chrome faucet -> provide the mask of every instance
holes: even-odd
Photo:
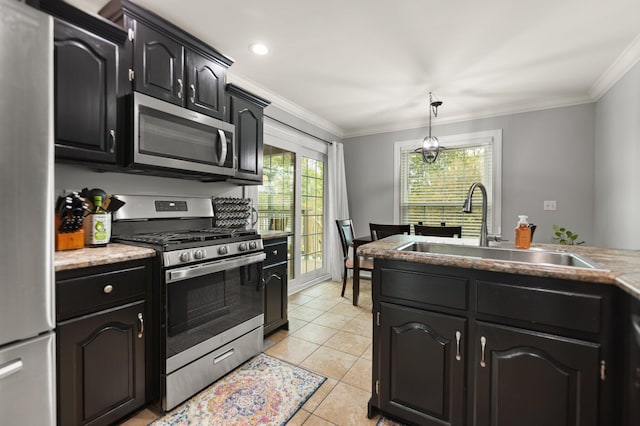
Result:
[[[472,196],[475,189],[479,187],[482,193],[482,213],[479,246],[484,247],[488,247],[487,224],[487,194],[486,189],[481,182],[474,182],[470,187],[463,205],[462,213],[472,213]]]

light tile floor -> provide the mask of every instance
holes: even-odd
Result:
[[[366,279],[362,281],[358,307],[352,305],[351,281],[347,283],[346,297],[340,297],[341,282],[324,282],[290,296],[288,302],[289,330],[280,330],[265,338],[265,353],[325,376],[327,380],[302,407],[287,424],[292,426],[339,425],[375,425],[380,417],[367,418],[367,403],[371,395],[372,337],[372,309],[371,282]],[[122,424],[128,426],[145,425],[156,418],[157,414],[146,408]]]

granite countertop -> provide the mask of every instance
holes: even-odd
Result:
[[[288,231],[277,231],[269,230],[267,231],[261,231],[260,234],[263,240],[270,240],[274,239],[287,237],[293,235],[293,233]]]
[[[640,250],[627,250],[602,248],[587,246],[566,246],[551,244],[532,244],[531,248],[553,251],[564,251],[574,253],[598,267],[594,269],[517,262],[408,251],[400,251],[395,248],[414,241],[419,241],[455,244],[478,245],[477,239],[459,239],[405,235],[395,235],[379,241],[375,241],[361,246],[357,249],[357,255],[378,258],[436,265],[457,267],[553,278],[565,279],[604,284],[614,284],[640,300]],[[514,248],[513,244],[499,243],[496,247]]]
[[[87,248],[72,250],[60,251],[56,251],[54,257],[55,272],[93,266],[122,262],[132,260],[153,257],[156,255],[156,251],[149,248],[113,243],[109,243],[106,247],[94,248]]]

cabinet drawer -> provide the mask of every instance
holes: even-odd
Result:
[[[104,309],[137,299],[141,299],[145,297],[146,271],[146,266],[136,266],[130,268],[108,271],[57,281],[56,285],[57,297],[57,315],[59,321],[79,315]]]
[[[279,263],[287,261],[287,245],[286,240],[273,244],[265,244],[264,249],[266,256],[264,263],[265,267]]]
[[[528,287],[491,282],[477,281],[477,308],[478,312],[535,323],[594,333],[599,333],[603,296],[586,294],[535,287]]]
[[[381,296],[408,301],[459,309],[467,309],[468,278],[459,277],[403,271],[383,268],[381,272],[382,276]]]

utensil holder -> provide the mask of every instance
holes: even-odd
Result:
[[[84,229],[80,229],[74,232],[62,233],[58,231],[60,227],[61,222],[56,214],[56,221],[55,244],[55,250],[59,251],[77,249],[84,248],[85,245],[84,240]]]

